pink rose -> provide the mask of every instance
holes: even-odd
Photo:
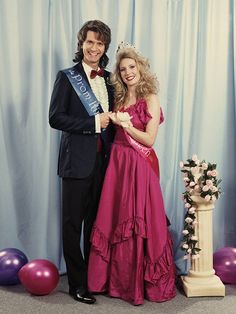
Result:
[[[208,193],[205,197],[205,199],[206,201],[210,201],[211,197]]]
[[[213,184],[212,180],[206,180],[206,183],[210,188]]]
[[[207,172],[207,176],[211,176],[211,171],[209,169]]]
[[[212,170],[211,173],[212,176],[215,177],[218,175],[218,174],[216,170]]]
[[[208,164],[206,163],[202,163],[202,169],[205,170],[208,168]]]
[[[191,186],[189,187],[191,187],[195,186],[195,182],[191,181],[189,185]]]
[[[206,192],[209,190],[209,186],[208,185],[204,185],[202,189],[205,193]]]
[[[190,208],[192,206],[188,203],[187,203],[183,206],[186,208]]]

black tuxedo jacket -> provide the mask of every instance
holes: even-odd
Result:
[[[57,75],[52,94],[49,111],[49,123],[51,127],[62,131],[61,141],[58,162],[58,175],[61,177],[80,178],[84,178],[90,175],[94,167],[96,158],[98,134],[95,133],[95,116],[90,117],[84,107],[66,75],[63,71],[59,71]],[[108,156],[111,142],[113,137],[113,129],[110,124],[102,134],[105,159]],[[109,111],[112,111],[113,103],[113,88],[109,82],[110,72],[105,71],[104,77],[108,93],[109,107]],[[77,63],[74,67],[88,80],[81,63]]]

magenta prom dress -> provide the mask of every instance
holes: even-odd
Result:
[[[128,141],[123,129],[118,126],[112,149],[109,163],[106,173],[97,216],[91,235],[91,248],[88,272],[88,289],[93,292],[106,292],[113,297],[117,297],[137,305],[142,304],[145,298],[150,301],[161,302],[169,300],[175,296],[175,270],[173,258],[172,241],[168,228],[161,190],[158,176],[145,158],[138,153]],[[132,122],[135,127],[141,130],[145,130],[145,126],[151,117],[147,110],[147,104],[145,100],[140,100],[126,110],[132,117]],[[164,120],[161,115],[160,123]]]

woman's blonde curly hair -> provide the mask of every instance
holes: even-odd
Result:
[[[127,87],[125,83],[123,82],[120,74],[120,70],[119,66],[122,59],[127,58],[133,59],[136,63],[137,67],[140,72],[140,79],[136,87],[137,99],[146,99],[151,94],[158,94],[159,88],[159,83],[155,75],[150,72],[150,65],[148,60],[142,56],[133,48],[124,48],[117,51],[115,70],[111,77],[111,81],[114,87],[115,91],[115,110],[119,110],[123,106],[126,99]]]

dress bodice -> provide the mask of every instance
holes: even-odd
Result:
[[[139,99],[135,104],[131,105],[127,108],[126,109],[122,108],[120,111],[124,112],[128,112],[131,117],[132,117],[131,120],[134,127],[142,131],[144,131],[146,127],[147,124],[152,117],[150,113],[148,111],[147,103],[145,99]],[[123,128],[119,127],[118,126],[114,143],[123,143],[127,142],[128,145],[128,143]],[[162,109],[161,110],[160,116],[160,120],[159,124],[161,124],[164,120]]]

